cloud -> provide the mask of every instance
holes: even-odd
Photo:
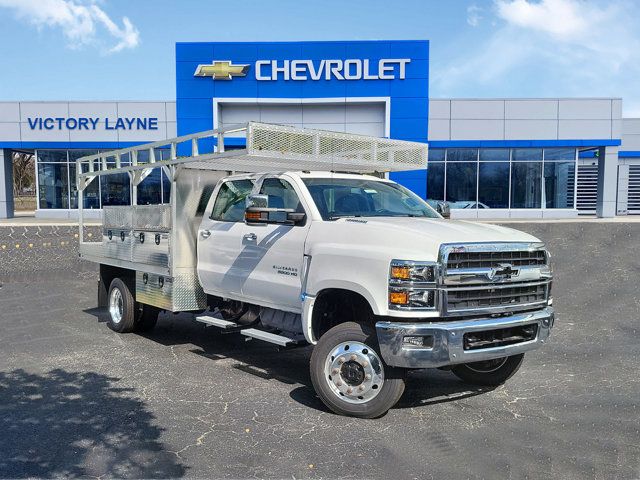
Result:
[[[79,48],[89,45],[99,46],[105,53],[112,53],[136,47],[139,43],[139,32],[127,17],[123,17],[121,26],[115,22],[97,5],[96,0],[0,0],[0,7],[13,9],[17,17],[39,28],[45,27],[59,28],[67,39],[69,48]],[[108,39],[103,38],[106,32]]]
[[[574,0],[494,0],[492,11],[484,10],[494,27],[489,31],[474,30],[468,45],[457,45],[458,55],[448,56],[445,62],[432,68],[432,96],[487,96],[552,97],[556,96],[623,97],[625,114],[640,115],[640,91],[637,87],[640,76],[640,31],[635,27],[640,21],[640,2],[625,0],[613,3],[603,0],[584,1]]]
[[[467,6],[467,23],[474,27],[478,26],[483,17],[481,16],[482,9],[475,4]]]

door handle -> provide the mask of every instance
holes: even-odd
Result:
[[[244,240],[252,241],[256,241],[257,239],[257,235],[254,233],[247,233],[249,234],[245,234],[243,237]]]
[[[205,229],[200,232],[201,237],[204,239],[206,239],[210,237],[211,235],[211,231]]]

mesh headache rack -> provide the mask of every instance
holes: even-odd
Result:
[[[137,186],[156,168],[161,168],[173,184],[177,168],[249,173],[320,170],[342,172],[367,173],[425,169],[427,165],[427,144],[360,135],[254,122],[206,131],[132,147],[109,151],[79,158],[76,163],[81,244],[83,240],[83,194],[87,187],[99,176],[127,173],[131,180],[131,205],[137,205]],[[245,148],[225,149],[225,137],[241,137],[245,138]],[[211,150],[214,138],[216,145],[214,153],[200,153],[200,150]]]
[[[94,177],[102,175],[129,172],[135,185],[139,184],[152,168],[180,165],[191,168],[239,172],[253,172],[313,170],[324,170],[362,173],[425,169],[427,162],[427,144],[320,130],[297,128],[281,125],[250,122],[242,125],[211,130],[128,148],[103,152],[78,159],[77,165],[79,189],[84,190]],[[243,132],[246,136],[246,148],[225,150],[224,145],[225,136],[237,136]],[[199,154],[202,141],[213,138],[217,139],[217,152]],[[156,159],[158,149],[165,149],[170,159]],[[186,147],[190,151],[188,156],[179,156],[179,150]]]

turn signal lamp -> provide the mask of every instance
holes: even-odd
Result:
[[[394,292],[389,292],[389,300],[390,304],[399,305],[407,305],[409,302],[409,296],[408,292],[404,291],[398,291]]]
[[[261,219],[261,212],[257,211],[256,212],[248,211],[246,212],[245,213],[245,220],[250,222],[251,221],[260,221]]]

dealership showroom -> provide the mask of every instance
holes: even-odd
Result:
[[[604,217],[640,214],[640,119],[622,118],[622,98],[429,98],[429,41],[352,41],[342,42],[234,43],[176,43],[176,98],[159,101],[30,101],[0,102],[0,219],[13,217],[12,152],[34,153],[36,161],[36,218],[71,219],[77,217],[76,159],[85,155],[254,120],[303,127],[425,142],[429,144],[428,170],[393,173],[390,177],[428,200],[448,202],[452,218],[568,218],[585,215]],[[84,207],[98,218],[102,206],[128,204],[132,193],[128,175],[94,181],[84,194]],[[169,203],[170,183],[159,167],[137,187],[137,204]],[[158,149],[156,159],[168,158],[170,151]],[[229,148],[242,148],[238,140]],[[212,140],[206,148],[216,148]]]

